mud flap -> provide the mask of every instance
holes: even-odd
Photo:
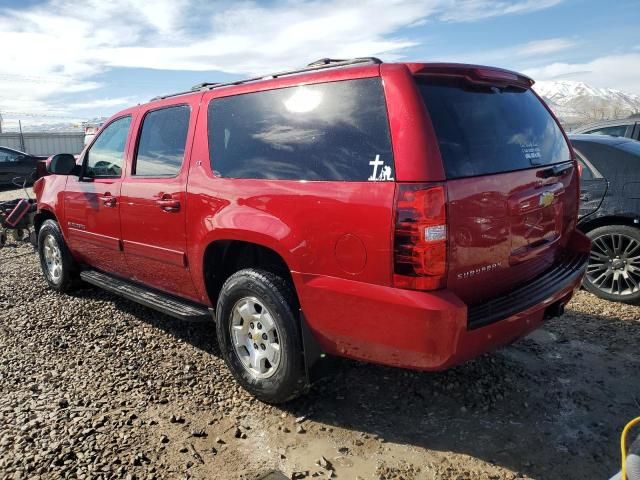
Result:
[[[332,368],[334,363],[322,350],[314,335],[309,327],[303,312],[299,311],[304,359],[307,388],[309,388],[316,382],[332,374]]]

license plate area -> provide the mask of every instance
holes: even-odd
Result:
[[[511,265],[527,260],[554,246],[561,237],[564,211],[562,197],[565,189],[561,183],[552,185],[533,189],[516,194],[509,199],[509,207],[511,231],[511,252],[509,260]]]

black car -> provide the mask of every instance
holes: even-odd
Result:
[[[585,288],[599,297],[614,301],[640,303],[640,142],[626,138],[590,134],[569,136],[581,166],[581,198],[579,226],[592,240],[591,256],[584,283]]]
[[[46,160],[47,157],[34,156],[23,152],[6,147],[0,146],[0,185],[11,184],[14,177],[25,177],[29,184],[33,182],[37,161]]]

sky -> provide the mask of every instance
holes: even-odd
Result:
[[[78,121],[110,115],[125,107],[145,102],[156,95],[189,89],[195,83],[229,81],[300,66],[323,57],[341,58],[376,56],[385,61],[443,61],[487,64],[520,71],[538,80],[576,80],[598,87],[613,88],[640,95],[640,0],[347,0],[267,0],[263,1],[143,0],[0,0],[0,111],[6,128],[14,128],[19,118],[24,125]]]

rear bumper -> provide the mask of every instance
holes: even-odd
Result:
[[[580,285],[588,259],[589,241],[577,232],[569,261],[553,268],[563,270],[549,277],[546,271],[536,289],[536,280],[486,304],[493,306],[493,310],[481,310],[494,316],[489,322],[470,324],[470,320],[477,319],[480,306],[468,308],[452,291],[419,292],[363,283],[334,277],[294,275],[308,325],[323,350],[328,353],[386,365],[423,370],[442,370],[476,357],[481,354],[512,342],[539,327],[545,321],[545,313],[557,309],[558,304],[566,304]],[[496,307],[506,305],[505,316],[495,317]],[[527,298],[525,294],[528,287],[536,291]],[[552,280],[554,285],[541,287]]]

